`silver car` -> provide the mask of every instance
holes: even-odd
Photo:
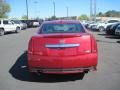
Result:
[[[10,20],[12,21],[16,24],[20,26],[20,30],[25,29],[27,28],[27,24],[25,23],[23,23],[19,20]]]

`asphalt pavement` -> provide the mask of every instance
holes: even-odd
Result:
[[[99,55],[99,59],[97,71],[93,71],[85,74],[69,75],[46,75],[34,76],[34,79],[31,79],[28,71],[27,64],[27,55],[26,51],[27,51],[28,42],[31,36],[36,32],[37,28],[28,28],[30,29],[23,30],[16,34],[17,33],[10,33],[3,36],[0,36],[0,90],[120,90],[120,38],[116,36],[107,36],[103,33],[99,32],[92,32],[96,38],[98,46]]]

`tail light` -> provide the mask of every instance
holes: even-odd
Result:
[[[29,54],[33,54],[33,39],[31,38],[29,42],[28,48],[28,52]]]
[[[96,53],[97,51],[97,44],[95,39],[91,34],[91,51],[92,53]]]

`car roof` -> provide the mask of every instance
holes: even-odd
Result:
[[[47,24],[63,24],[70,23],[74,23],[79,24],[81,22],[77,20],[54,20],[52,21],[45,21],[42,23]]]

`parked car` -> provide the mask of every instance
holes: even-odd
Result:
[[[108,25],[105,31],[105,32],[107,35],[111,34],[111,30],[110,29],[113,24],[112,25]]]
[[[79,21],[87,28],[88,28],[89,22],[90,21],[85,20],[81,20],[83,21]]]
[[[107,27],[108,26],[112,24],[114,24],[120,21],[118,20],[107,20],[109,21],[98,23],[95,27],[94,25],[95,29],[96,29],[100,31],[105,31]]]
[[[88,33],[88,32],[84,26],[78,21],[74,20],[56,20],[54,21],[47,21],[43,22],[43,23],[35,35],[31,37],[31,38],[28,45],[28,64],[29,70],[31,73],[33,72],[40,73],[57,74],[61,74],[80,73],[86,71],[92,70],[96,70],[97,65],[98,61],[98,54],[96,41],[92,34]]]
[[[19,20],[10,20],[15,24],[17,24],[20,28],[20,30],[25,29],[27,28],[27,24],[25,23],[23,23]]]
[[[115,31],[115,35],[119,35],[120,37],[120,25],[118,25]]]
[[[20,29],[19,25],[14,24],[11,20],[5,19],[0,19],[0,36],[4,35],[6,32],[16,32],[17,34],[18,30],[20,30]]]
[[[28,28],[35,27],[36,27],[40,26],[41,22],[40,24],[39,20],[22,20],[20,21],[26,23]]]
[[[91,29],[92,25],[96,24],[96,22],[94,21],[89,21],[88,25],[88,29]]]
[[[115,35],[115,31],[118,25],[120,25],[120,22],[113,24],[108,26],[106,29],[106,34],[111,35]]]
[[[41,25],[40,24],[39,21],[35,20],[31,21],[34,23],[32,23],[33,27],[37,27]]]
[[[103,23],[99,21],[100,22],[93,22],[95,23],[91,24],[90,29],[95,31],[99,31],[99,29],[97,29],[97,25],[98,27],[99,23]]]
[[[31,24],[30,20],[19,20],[22,22],[27,24],[27,28],[33,27],[32,26],[32,22]]]
[[[28,27],[26,23],[24,21],[20,20],[20,21],[22,24],[22,29],[26,29]]]

